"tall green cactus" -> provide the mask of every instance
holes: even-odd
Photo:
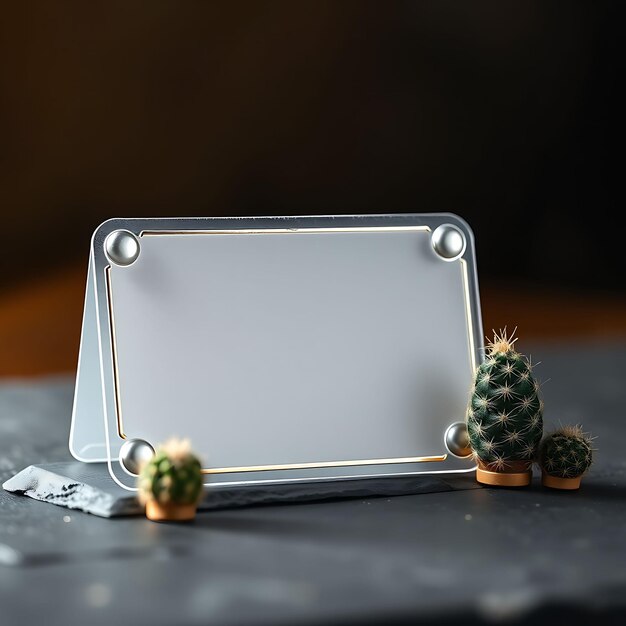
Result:
[[[588,469],[592,462],[592,454],[591,439],[584,434],[580,426],[568,426],[559,429],[547,435],[541,443],[539,453],[539,464],[544,472],[555,477],[568,479],[582,476]]]
[[[539,385],[533,375],[531,366],[527,359],[515,350],[513,336],[507,337],[506,329],[499,334],[494,332],[494,339],[487,347],[486,359],[477,370],[467,415],[468,434],[475,458],[492,471],[506,471],[512,462],[527,469],[532,466],[543,431],[543,403],[539,396]]]

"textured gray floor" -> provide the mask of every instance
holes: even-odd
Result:
[[[623,624],[626,617],[626,460],[623,453],[626,424],[626,346],[591,344],[537,348],[532,353],[540,379],[551,379],[544,387],[547,423],[582,421],[597,437],[597,462],[578,493],[550,492],[536,485],[522,491],[483,489],[412,496],[371,498],[205,512],[191,525],[153,524],[142,518],[103,519],[1,491],[0,497],[0,584],[0,623],[5,624],[238,624],[347,622],[470,623],[503,620],[532,623],[554,623],[556,616],[577,625],[601,618],[606,623]],[[5,480],[30,463],[66,461],[72,382],[62,378],[28,384],[8,383],[0,386],[0,481]]]

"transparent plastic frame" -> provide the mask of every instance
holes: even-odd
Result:
[[[107,462],[112,478],[125,489],[134,489],[136,478],[120,461],[120,448],[129,439],[142,439],[155,447],[170,436],[188,437],[202,460],[207,484],[213,487],[472,471],[473,460],[453,454],[445,438],[450,426],[464,421],[471,380],[482,356],[482,329],[473,235],[468,225],[454,214],[391,214],[381,215],[226,218],[109,219],[97,228],[92,238],[70,441],[72,456],[83,462]],[[132,232],[139,246],[137,259],[126,265],[113,262],[104,249],[108,236],[117,231]],[[464,244],[458,256],[442,255],[433,241],[433,233],[444,224],[460,234]]]

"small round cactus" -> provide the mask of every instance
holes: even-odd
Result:
[[[539,396],[539,385],[532,373],[532,367],[526,358],[515,350],[514,345],[517,340],[507,336],[506,329],[498,334],[494,332],[494,340],[487,345],[486,359],[477,370],[467,414],[468,435],[473,452],[478,464],[477,480],[485,484],[504,486],[524,486],[530,484],[532,463],[543,434],[543,403]]]
[[[546,435],[540,445],[538,462],[542,470],[542,482],[544,486],[561,489],[579,489],[581,477],[589,468],[592,463],[593,457],[590,437],[585,434],[580,426],[566,426]]]
[[[189,440],[172,439],[159,447],[152,459],[143,465],[138,480],[138,495],[141,503],[146,505],[146,515],[153,520],[191,520],[195,515],[197,504],[203,494],[203,481],[200,460],[191,452]]]

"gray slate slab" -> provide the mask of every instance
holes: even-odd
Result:
[[[199,510],[209,510],[281,503],[308,502],[348,498],[368,498],[431,493],[441,491],[480,488],[472,475],[453,475],[447,476],[426,475],[411,477],[389,477],[373,479],[345,480],[312,484],[282,484],[267,486],[243,486],[235,488],[222,488],[208,491],[199,506]],[[78,462],[61,462],[29,466],[5,482],[2,486],[5,490],[44,502],[79,510],[103,517],[113,517],[143,514],[143,510],[133,493],[121,488],[111,479],[106,464],[86,464]]]

